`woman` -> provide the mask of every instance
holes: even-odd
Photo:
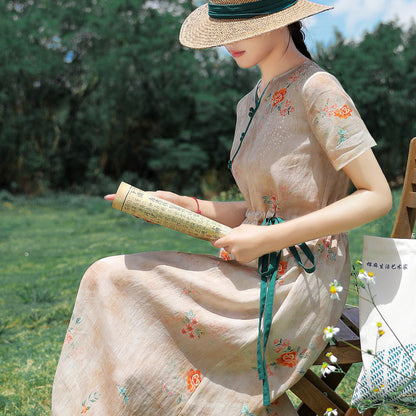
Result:
[[[375,145],[351,100],[334,77],[324,71],[309,59],[303,40],[299,20],[329,8],[304,0],[263,0],[238,4],[231,0],[216,0],[195,10],[184,22],[180,36],[181,43],[194,49],[224,45],[241,67],[260,66],[261,78],[256,87],[238,103],[235,139],[230,154],[229,166],[244,197],[244,202],[217,203],[160,191],[156,195],[235,228],[230,234],[214,242],[214,247],[223,248],[223,258],[172,252],[145,253],[102,259],[90,267],[82,281],[55,378],[53,393],[53,415],[167,415],[218,416],[257,415],[289,416],[297,414],[285,393],[308,369],[325,345],[322,334],[325,327],[337,324],[348,292],[343,290],[340,302],[331,301],[330,284],[335,280],[346,289],[349,285],[350,267],[346,231],[386,214],[391,206],[390,189],[370,148]],[[347,196],[349,180],[355,185],[356,191]],[[292,249],[303,241],[308,244]]]

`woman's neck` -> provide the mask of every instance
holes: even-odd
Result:
[[[273,79],[308,60],[296,47],[290,36],[288,44],[283,54],[272,54],[265,60],[258,64],[262,75],[260,84],[258,90],[260,96],[264,89],[269,83]]]

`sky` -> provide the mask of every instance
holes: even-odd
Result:
[[[386,22],[397,19],[403,27],[407,28],[410,23],[412,18],[416,23],[416,0],[313,0],[319,3],[334,7],[334,9],[327,11],[304,20],[304,24],[306,28],[307,43],[310,48],[318,42],[328,45],[334,41],[334,29],[335,27],[343,34],[344,38],[349,39],[359,40],[366,31],[372,31],[381,22]]]

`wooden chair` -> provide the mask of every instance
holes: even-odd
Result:
[[[290,389],[302,402],[297,411],[299,416],[323,416],[327,408],[338,409],[338,416],[361,416],[356,409],[350,408],[346,402],[334,391],[345,375],[340,373],[332,373],[324,378],[317,376],[313,371],[308,370],[304,377]],[[319,365],[328,360],[325,355],[330,351],[338,358],[338,362],[343,370],[347,372],[351,365],[362,361],[360,352],[341,341],[346,341],[355,346],[360,347],[359,330],[359,307],[349,307],[344,309],[343,314],[338,324],[340,331],[337,336],[338,340],[333,346],[328,345],[313,365]],[[391,237],[396,238],[411,238],[416,218],[416,138],[412,138],[410,145],[409,152],[402,194]],[[373,416],[377,409],[371,409],[365,412],[364,416]]]

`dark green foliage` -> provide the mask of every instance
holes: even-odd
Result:
[[[228,148],[233,137],[235,103],[240,95],[251,88],[254,76],[242,77],[231,61],[222,63],[217,51],[195,52],[182,48],[178,41],[180,24],[190,8],[189,2],[175,4],[166,2],[88,0],[82,1],[31,0],[4,3],[0,6],[1,56],[4,64],[0,69],[0,109],[1,119],[0,150],[2,161],[0,168],[0,187],[13,191],[37,192],[49,189],[76,189],[96,192],[113,191],[116,182],[124,178],[124,172],[133,172],[146,188],[165,187],[175,190],[199,192],[200,182],[206,171],[213,168],[221,170],[226,163]],[[227,184],[231,183],[231,176],[227,173]]]
[[[406,31],[395,22],[380,24],[373,33],[367,33],[359,43],[345,41],[339,32],[335,44],[326,50],[318,48],[317,60],[324,67],[337,76],[347,91],[351,95],[369,130],[378,143],[375,152],[388,179],[392,182],[399,181],[406,163],[409,143],[410,139],[416,135],[416,68],[416,25],[414,24]]]
[[[212,196],[230,188],[233,180],[226,167],[235,124],[235,106],[239,98],[252,88],[258,76],[257,70],[242,70],[216,50],[192,51],[179,46],[178,35],[181,22],[193,7],[189,0],[178,2],[134,0],[11,0],[0,4],[0,159],[0,189],[15,193],[41,193],[50,189],[94,193],[114,192],[120,180],[128,181],[144,189],[164,188],[183,193]],[[354,99],[366,123],[379,144],[375,151],[389,180],[399,179],[405,162],[408,141],[416,132],[416,28],[403,29],[393,22],[381,25],[372,33],[367,33],[361,42],[346,42],[339,33],[335,44],[326,50],[318,48],[317,61],[336,75]]]

